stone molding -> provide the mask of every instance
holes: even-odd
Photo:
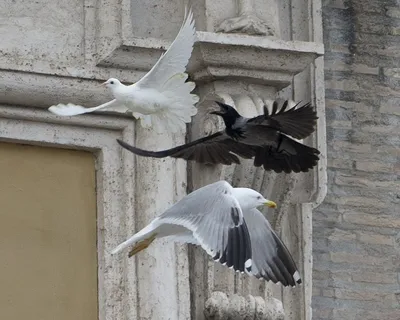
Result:
[[[248,295],[244,297],[236,294],[228,295],[223,292],[218,291],[212,293],[210,298],[206,301],[204,313],[207,320],[241,320],[245,319],[260,320],[284,320],[285,315],[281,301],[272,297],[266,301],[263,297]]]
[[[115,138],[121,138],[127,141],[134,142],[134,122],[126,120],[103,116],[100,120],[98,116],[78,117],[71,119],[59,118],[44,110],[0,105],[0,141],[35,145],[50,147],[86,150],[94,154],[96,158],[97,206],[98,272],[99,314],[99,319],[122,319],[135,314],[135,309],[128,310],[127,306],[132,302],[134,295],[128,293],[136,291],[137,282],[134,276],[135,265],[130,261],[112,258],[109,253],[134,227],[135,223],[131,217],[134,207],[135,192],[132,181],[135,173],[135,167],[134,158],[126,154],[122,154],[115,142]]]

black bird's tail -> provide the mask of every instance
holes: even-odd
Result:
[[[318,163],[320,153],[317,149],[304,145],[285,135],[280,134],[276,146],[263,146],[258,148],[254,160],[254,165],[257,167],[263,166],[265,170],[272,170],[278,173],[283,172],[287,173],[294,172],[306,172]]]
[[[168,151],[169,150],[157,151],[149,151],[138,148],[135,147],[126,143],[125,142],[118,139],[117,138],[117,142],[124,148],[128,150],[137,155],[148,157],[161,158],[169,156]]]

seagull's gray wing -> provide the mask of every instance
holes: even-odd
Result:
[[[187,160],[192,160],[200,163],[217,164],[222,164],[229,165],[233,163],[240,164],[240,161],[237,155],[246,159],[250,159],[255,156],[257,150],[253,146],[242,144],[235,141],[220,131],[209,136],[201,138],[183,145],[170,149],[158,151],[150,151],[141,149],[128,144],[118,139],[117,142],[124,148],[135,154],[142,156],[160,158],[168,157],[181,158]]]
[[[232,193],[233,189],[231,185],[225,181],[220,181],[201,188],[186,196],[160,216],[158,222],[164,224],[180,225],[191,231],[198,244],[215,260],[232,268],[236,271],[245,272],[251,272],[251,244],[249,232],[240,206],[237,200]]]
[[[285,101],[280,109],[278,111],[278,102],[274,101],[271,114],[266,106],[264,106],[264,114],[253,118],[248,121],[249,123],[260,124],[264,125],[291,136],[296,139],[302,139],[307,137],[315,131],[316,123],[318,118],[316,114],[315,108],[313,108],[309,102],[300,107],[298,103],[290,109],[286,110],[288,106],[288,101]]]
[[[274,231],[268,221],[259,210],[255,209],[244,211],[244,218],[250,231],[250,236],[252,247],[252,269],[251,273],[258,278],[263,278],[268,281],[270,280],[276,283],[280,282],[285,286],[294,286],[301,283],[301,279],[295,263],[287,248]]]

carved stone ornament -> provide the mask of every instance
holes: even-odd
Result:
[[[237,0],[238,12],[238,16],[224,20],[217,29],[216,32],[235,33],[244,33],[249,35],[268,36],[277,36],[276,23],[273,19],[277,19],[271,15],[270,20],[267,21],[262,19],[258,16],[254,7],[254,0]]]
[[[207,320],[280,320],[284,320],[284,312],[282,302],[272,297],[265,301],[263,297],[248,295],[244,297],[236,294],[230,295],[218,291],[212,293],[211,297],[206,301],[205,305],[204,314]]]
[[[276,35],[271,27],[264,21],[260,18],[253,12],[246,12],[241,14],[237,17],[231,18],[226,20],[221,23],[216,32],[237,33],[243,33],[251,35],[272,36]]]

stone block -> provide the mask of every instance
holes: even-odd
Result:
[[[397,274],[395,273],[381,272],[366,271],[360,270],[360,272],[354,273],[352,275],[352,280],[358,282],[364,282],[382,284],[396,284],[398,279],[397,278]]]
[[[334,263],[340,263],[363,264],[377,266],[377,265],[388,264],[392,265],[392,261],[390,257],[379,257],[357,254],[356,254],[345,252],[330,252],[329,256]]]
[[[394,244],[394,238],[390,236],[377,234],[364,232],[362,231],[358,231],[356,232],[357,236],[357,240],[364,243],[374,244],[385,245],[393,246]]]
[[[346,80],[333,80],[325,81],[325,84],[326,88],[333,89],[337,89],[345,91],[356,91],[360,89],[360,87],[357,81],[351,80]]]
[[[400,218],[393,215],[380,215],[368,214],[361,212],[345,211],[343,217],[344,222],[354,223],[355,224],[372,226],[379,227],[396,228],[400,228]]]
[[[334,228],[327,238],[331,241],[349,241],[356,240],[356,235],[354,232],[350,231],[342,230],[335,228]]]
[[[389,163],[381,162],[361,161],[356,161],[356,169],[361,171],[374,172],[389,172],[389,173],[393,172],[393,165]]]

